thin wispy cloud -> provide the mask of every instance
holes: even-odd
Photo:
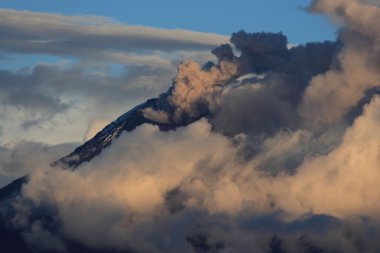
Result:
[[[0,48],[11,52],[28,53],[68,55],[78,57],[83,56],[90,57],[101,57],[103,53],[110,55],[114,52],[119,52],[141,54],[145,54],[149,51],[166,51],[166,52],[209,49],[215,46],[228,41],[228,36],[184,30],[179,29],[175,30],[161,29],[142,26],[132,26],[119,23],[113,20],[102,17],[94,16],[71,16],[4,9],[0,9],[0,31],[2,35],[0,42]]]

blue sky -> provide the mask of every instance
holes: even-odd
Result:
[[[115,0],[42,0],[0,0],[0,8],[9,8],[19,10],[27,10],[39,12],[58,13],[68,15],[80,14],[105,16],[130,25],[140,25],[171,29],[177,28],[228,35],[243,28],[248,32],[255,32],[264,31],[277,32],[281,31],[288,36],[290,42],[296,44],[314,41],[333,40],[335,36],[335,29],[325,17],[307,14],[302,8],[309,4],[309,0],[291,0],[287,1],[277,0],[221,0],[217,1],[205,0],[194,0],[190,1],[174,0],[159,1],[155,0],[135,0],[131,1]]]

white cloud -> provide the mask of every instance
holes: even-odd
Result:
[[[327,73],[314,77],[305,93],[303,104],[300,108],[301,113],[308,123],[306,124],[313,124],[319,127],[328,124],[333,124],[339,122],[362,97],[367,89],[378,86],[380,77],[378,69],[380,65],[378,59],[380,55],[379,46],[380,33],[376,28],[380,23],[380,10],[378,6],[372,5],[365,1],[355,0],[340,0],[334,1],[316,0],[312,2],[311,10],[315,12],[322,12],[334,19],[338,19],[345,27],[341,32],[339,37],[344,46],[340,52],[335,63]]]
[[[24,195],[37,203],[46,203],[58,209],[58,217],[63,223],[62,236],[96,247],[132,248],[140,252],[191,252],[191,243],[185,242],[176,244],[173,240],[196,237],[206,232],[208,244],[222,242],[226,252],[237,250],[243,252],[253,246],[264,253],[272,238],[271,234],[282,233],[283,239],[288,243],[305,233],[309,236],[304,242],[327,249],[345,249],[355,252],[355,247],[350,246],[351,240],[341,235],[351,228],[361,241],[369,239],[359,231],[364,226],[358,217],[369,217],[375,226],[380,223],[378,215],[379,210],[377,184],[380,179],[378,171],[380,145],[376,130],[380,122],[380,98],[376,97],[344,135],[341,144],[326,155],[303,156],[303,163],[292,173],[268,174],[266,170],[270,170],[270,163],[258,169],[257,164],[271,156],[286,157],[282,147],[290,154],[304,152],[298,147],[319,140],[307,134],[299,132],[280,135],[265,143],[262,150],[251,160],[244,162],[238,159],[240,150],[249,140],[237,136],[232,139],[211,131],[211,125],[205,120],[168,132],[160,132],[155,126],[143,125],[132,132],[123,134],[97,157],[73,171],[56,169],[39,170],[34,172],[29,183],[23,189]],[[259,232],[257,225],[249,229],[241,228],[239,223],[248,220],[258,222],[266,216],[269,223],[265,233]],[[214,228],[212,224],[230,227],[231,231],[227,234]],[[340,238],[342,244],[338,246],[331,238]],[[319,224],[315,231],[311,230],[315,222]],[[319,234],[323,229],[328,229],[329,233]],[[277,210],[281,210],[282,214],[272,215]],[[280,166],[286,161],[276,160]],[[274,153],[269,155],[268,148]],[[283,231],[275,226],[282,226]]]

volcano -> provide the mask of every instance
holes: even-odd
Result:
[[[243,54],[238,57],[234,55],[232,48],[229,44],[222,45],[211,52],[219,59],[217,64],[209,62],[201,66],[191,61],[186,61],[179,67],[177,76],[169,90],[158,97],[150,99],[126,112],[82,145],[66,156],[51,163],[51,169],[80,170],[82,165],[90,162],[110,147],[121,135],[130,133],[144,125],[152,125],[158,127],[159,131],[168,132],[187,126],[206,117],[209,121],[216,120],[220,112],[214,110],[212,104],[217,103],[217,98],[221,96],[228,90],[234,90],[257,82],[266,82],[267,73],[274,72],[279,72],[294,83],[278,96],[283,100],[294,100],[294,94],[301,94],[312,76],[327,71],[338,44],[329,42],[319,43],[313,43],[288,49],[287,44],[287,39],[283,34],[261,33],[249,34],[241,31],[232,35],[231,41]],[[24,242],[24,238],[29,229],[13,224],[18,215],[20,202],[31,208],[28,218],[28,223],[38,222],[52,234],[59,233],[61,226],[60,222],[53,217],[50,209],[42,204],[35,204],[22,197],[22,187],[30,181],[27,175],[0,189],[0,229],[1,247],[8,252],[40,252]],[[216,252],[224,248],[223,242],[210,243],[207,235],[202,234],[187,235],[186,240],[195,252]],[[96,249],[85,246],[78,242],[64,236],[62,238],[69,252],[120,252],[110,248]],[[214,131],[222,131],[227,136],[236,134],[228,131],[223,131],[216,125]],[[313,58],[306,63],[299,60],[307,54]],[[168,193],[169,198],[177,198],[177,189]],[[164,120],[157,120],[157,113],[168,115]],[[300,64],[308,71],[302,72],[296,71]],[[181,210],[181,206],[170,206],[170,210]],[[135,252],[124,248],[121,252]],[[276,245],[274,252],[281,252]],[[282,120],[278,119],[278,124],[285,124]],[[265,126],[265,130],[272,128]],[[275,240],[271,244],[279,242]],[[318,53],[322,50],[323,54]]]
[[[212,51],[217,61],[201,64],[191,60],[182,61],[168,91],[129,110],[71,153],[50,164],[46,170],[20,178],[0,189],[0,231],[1,249],[10,252],[191,252],[199,253],[232,252],[319,252],[379,252],[380,246],[376,239],[380,230],[376,209],[380,210],[376,188],[378,176],[378,134],[380,100],[378,96],[378,57],[373,57],[372,52],[376,52],[378,39],[354,34],[349,30],[336,42],[310,43],[291,47],[283,33],[248,33],[240,31],[232,35],[230,44],[221,45]],[[359,77],[357,73],[368,74]]]

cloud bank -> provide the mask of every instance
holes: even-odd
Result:
[[[71,251],[74,243],[80,243],[93,250],[136,252],[310,252],[379,252],[380,246],[378,240],[380,225],[379,213],[380,147],[379,129],[380,119],[378,33],[373,26],[380,17],[380,8],[367,1],[353,0],[330,1],[314,0],[310,6],[311,11],[326,14],[343,24],[336,42],[311,43],[288,48],[286,35],[279,34],[237,32],[232,35],[231,42],[241,54],[235,55],[230,44],[224,44],[213,50],[218,62],[201,65],[188,59],[180,65],[170,88],[157,99],[156,103],[141,113],[150,119],[169,124],[184,122],[184,126],[171,131],[161,131],[157,126],[145,124],[130,132],[124,132],[97,156],[73,170],[47,166],[32,172],[29,181],[22,189],[22,197],[11,203],[17,213],[8,223],[21,229],[24,240],[31,246],[43,251]]]
[[[5,64],[0,71],[0,102],[3,134],[0,138],[1,145],[16,140],[21,141],[26,139],[39,140],[43,138],[50,144],[82,140],[86,126],[102,121],[110,121],[136,104],[165,91],[175,73],[175,69],[181,59],[191,57],[201,62],[214,59],[208,52],[216,46],[229,40],[227,36],[183,30],[168,30],[148,27],[127,25],[104,17],[94,16],[71,16],[5,9],[0,9],[0,32],[2,36],[0,40],[1,62]],[[45,133],[52,130],[62,133],[48,138]],[[22,55],[21,65],[17,59]],[[71,125],[70,130],[62,126]]]

